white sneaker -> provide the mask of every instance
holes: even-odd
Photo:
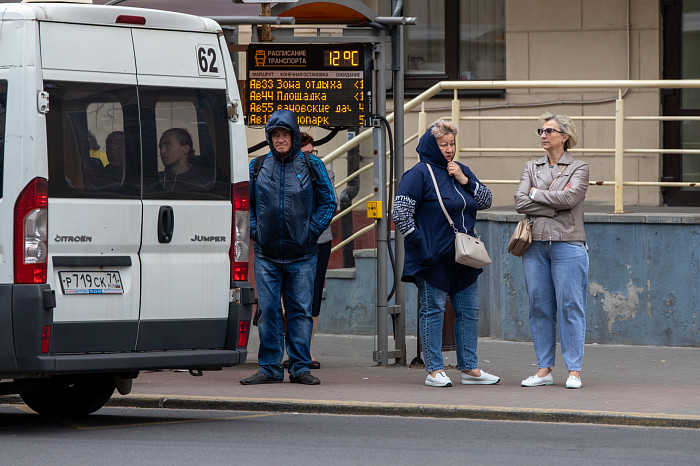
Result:
[[[551,372],[544,377],[538,377],[536,374],[529,377],[521,382],[521,386],[526,387],[530,387],[548,385],[553,385],[553,377]]]
[[[582,387],[582,382],[580,378],[572,375],[570,375],[567,379],[566,384],[566,388],[571,389],[577,389]]]
[[[461,384],[483,384],[481,385],[497,384],[500,380],[500,378],[494,375],[490,374],[483,370],[481,370],[481,375],[477,377],[468,374],[464,372],[461,372]]]
[[[449,377],[445,373],[444,371],[440,371],[433,377],[429,372],[425,381],[425,384],[429,386],[440,387],[451,387],[452,383]]]

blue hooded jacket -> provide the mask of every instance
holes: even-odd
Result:
[[[251,237],[255,242],[255,253],[274,261],[293,261],[303,259],[317,253],[317,239],[329,225],[336,209],[335,192],[323,162],[315,156],[309,155],[309,163],[315,175],[315,181],[313,181],[304,155],[301,151],[301,137],[295,113],[285,110],[278,110],[272,114],[266,125],[265,131],[267,142],[271,149],[266,155],[256,176],[254,172],[254,161],[249,164],[250,190],[250,209]],[[273,147],[271,133],[276,128],[283,128],[292,132],[292,148],[288,156],[283,160]]]
[[[447,162],[429,128],[419,141],[417,151],[421,161],[404,174],[398,186],[393,212],[393,219],[397,229],[404,235],[405,257],[402,281],[413,282],[419,277],[437,288],[450,293],[461,291],[471,285],[482,271],[456,262],[454,245],[455,233],[445,217],[438,200],[436,191],[426,164],[431,164],[444,205],[458,230],[475,236],[474,228],[477,210],[488,209],[491,205],[492,195],[489,189],[481,183],[467,166],[456,161],[469,180],[467,185],[460,185],[447,171]]]

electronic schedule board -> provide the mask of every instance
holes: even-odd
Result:
[[[344,127],[369,125],[367,116],[371,113],[372,82],[371,61],[372,44],[250,44],[248,50],[247,79],[248,125],[264,125],[274,110],[289,109],[296,114],[300,126]]]

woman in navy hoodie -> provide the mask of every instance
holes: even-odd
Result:
[[[475,236],[476,211],[491,207],[492,195],[489,189],[480,182],[467,166],[453,160],[456,152],[455,139],[459,129],[449,121],[439,120],[421,137],[417,149],[421,161],[403,175],[398,188],[393,211],[394,224],[404,237],[405,257],[402,281],[415,283],[418,288],[420,301],[419,328],[427,373],[426,386],[449,387],[453,383],[445,373],[442,352],[442,334],[446,297],[449,293],[455,312],[455,332],[458,367],[462,384],[497,384],[501,379],[478,368],[477,350],[479,297],[477,279],[482,270],[460,264],[455,261],[454,231],[443,214],[427,165],[431,166],[446,209],[459,230]]]

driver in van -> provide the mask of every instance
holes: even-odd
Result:
[[[194,158],[193,140],[188,131],[182,128],[172,128],[163,132],[159,142],[160,157],[164,166],[163,172],[159,173],[159,178],[164,191],[182,191],[202,189],[206,187],[207,183],[213,181],[207,172],[200,166],[193,164]]]

